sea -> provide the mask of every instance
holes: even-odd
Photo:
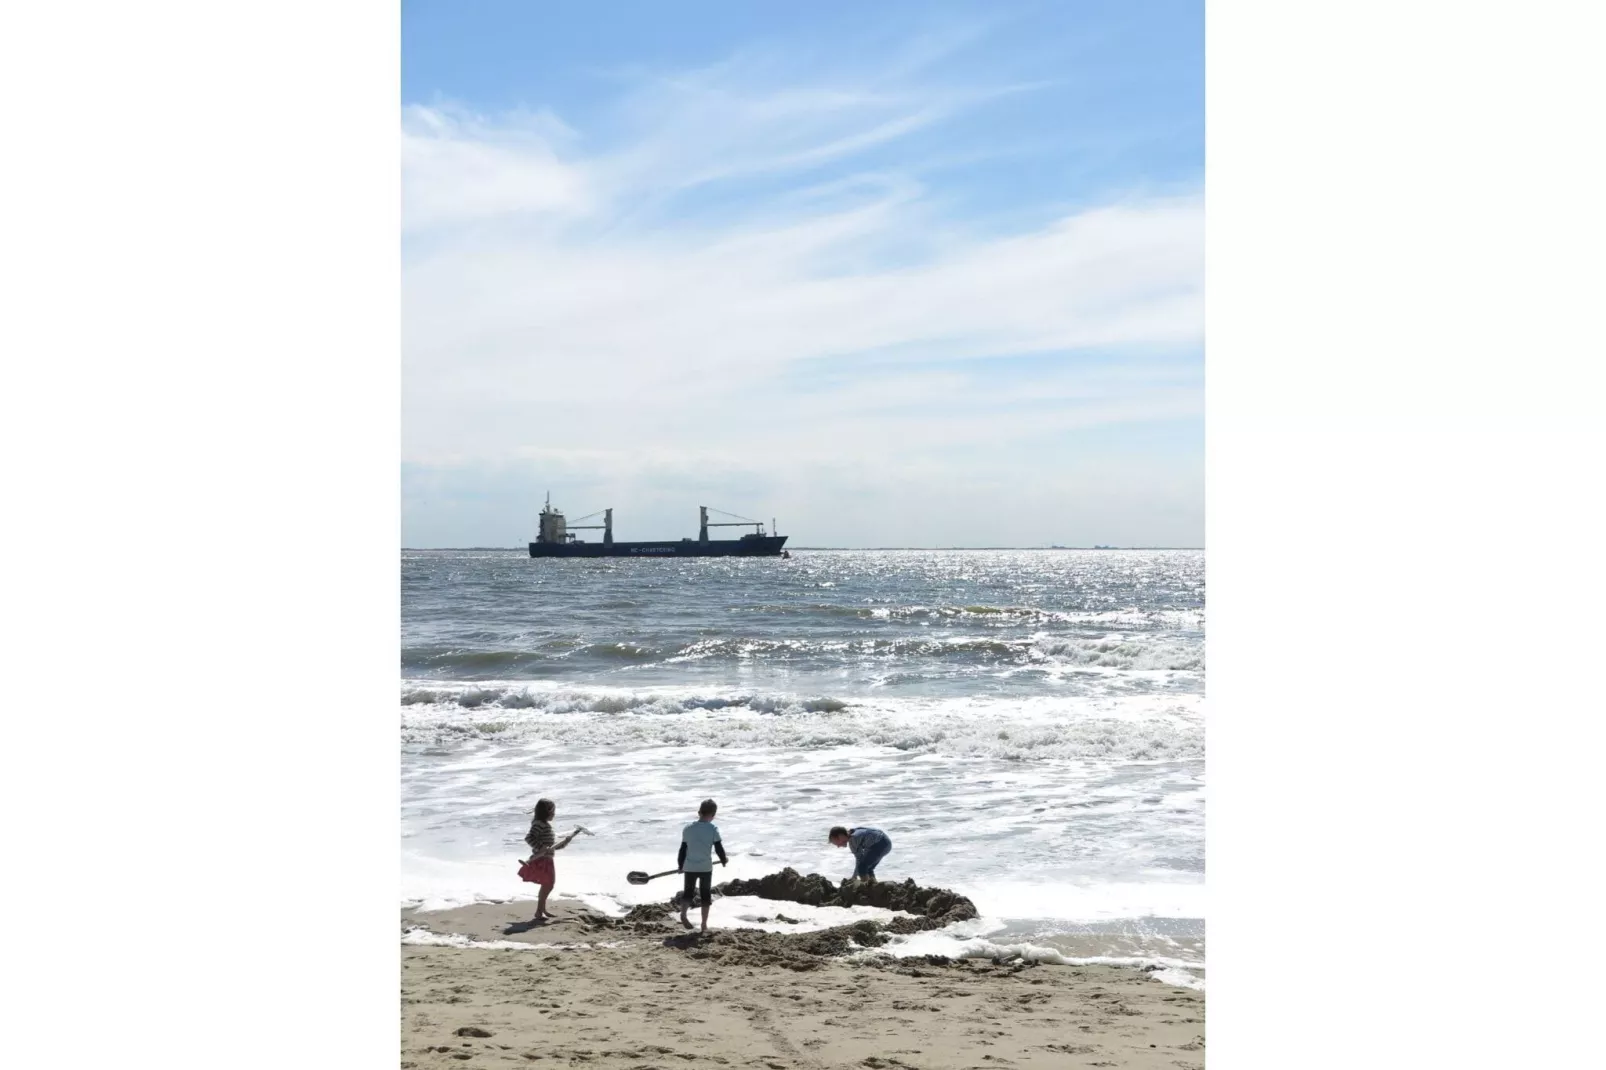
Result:
[[[832,825],[881,827],[894,842],[877,876],[956,889],[977,903],[980,919],[898,940],[875,954],[1026,958],[1058,964],[1108,963],[1144,966],[1162,982],[1204,987],[1205,554],[1190,550],[796,550],[790,558],[531,560],[523,550],[403,551],[400,712],[403,904],[428,909],[533,896],[515,873],[535,800],[554,799],[559,833],[578,824],[589,830],[558,856],[556,893],[614,913],[671,896],[676,877],[633,887],[626,872],[674,869],[680,830],[711,797],[731,862],[715,881],[793,868],[839,879],[852,874],[852,855],[826,842]],[[841,913],[730,897],[715,902],[711,925],[809,928],[842,921]]]

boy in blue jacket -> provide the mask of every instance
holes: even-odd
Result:
[[[830,843],[840,848],[845,847],[850,848],[856,860],[853,878],[875,882],[875,867],[892,850],[892,841],[883,831],[872,827],[851,827],[836,826],[831,829],[828,838]]]

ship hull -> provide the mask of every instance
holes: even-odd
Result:
[[[571,543],[528,543],[531,558],[642,557],[646,558],[681,557],[779,556],[788,536],[765,536],[767,537],[709,541],[684,540],[655,542]]]

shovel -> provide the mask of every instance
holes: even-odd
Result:
[[[677,870],[670,870],[650,875],[642,871],[633,871],[627,874],[627,881],[633,885],[644,885],[654,879],[679,872],[678,868]]]

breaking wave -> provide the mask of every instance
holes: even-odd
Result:
[[[556,714],[583,713],[637,713],[660,714],[742,709],[757,713],[834,712],[849,707],[848,701],[829,697],[810,698],[773,694],[742,693],[706,695],[606,690],[541,690],[517,682],[492,686],[403,685],[401,700],[402,706],[435,705],[471,709],[486,707],[515,710],[534,710]]]
[[[1167,639],[1121,635],[1081,638],[1054,636],[1039,633],[1027,637],[947,636],[832,640],[722,638],[703,640],[687,645],[665,660],[667,664],[701,661],[787,660],[827,656],[841,661],[886,660],[930,661],[959,660],[1023,666],[1050,665],[1138,670],[1201,671],[1204,664],[1203,644]]]
[[[1203,672],[1204,647],[1201,641],[1141,633],[1075,637],[1040,632],[1020,637],[977,635],[925,635],[890,638],[795,638],[717,637],[676,644],[628,641],[586,643],[571,639],[552,639],[523,650],[493,650],[414,648],[404,651],[404,664],[416,674],[460,678],[549,675],[576,658],[607,666],[761,664],[816,666],[835,664],[969,664],[1002,668],[1083,669]]]
[[[766,604],[738,607],[745,615],[838,618],[871,621],[959,621],[1004,627],[1027,625],[1081,625],[1139,630],[1203,631],[1205,611],[1193,609],[1144,609],[1136,608],[1102,611],[1063,611],[1024,606],[956,605],[849,605],[829,603]]]
[[[404,687],[401,730],[403,743],[436,745],[475,740],[625,748],[693,746],[816,750],[843,746],[882,747],[907,753],[1014,760],[1095,759],[1137,762],[1194,760],[1203,757],[1202,713],[1197,696],[1168,696],[1140,709],[1128,704],[1119,716],[1109,707],[997,699],[902,704],[855,702],[828,696],[802,696],[773,693],[703,693],[543,688],[511,684],[490,688]]]

